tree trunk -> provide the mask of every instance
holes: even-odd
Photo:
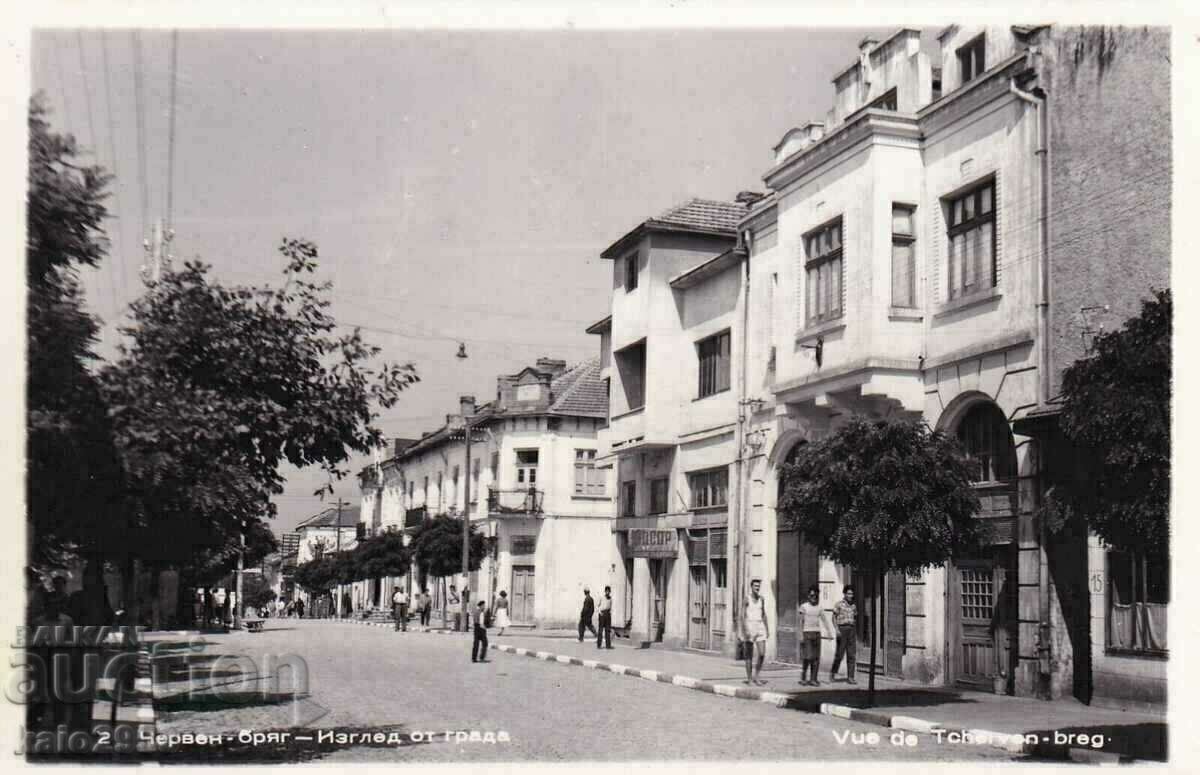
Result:
[[[877,606],[878,610],[871,610],[871,619],[870,636],[871,640],[870,655],[870,670],[868,678],[868,686],[867,707],[874,707],[875,701],[875,682],[877,651],[877,621],[884,606],[882,605],[883,573],[873,574],[874,596],[873,606]]]
[[[151,630],[157,631],[161,629],[161,613],[160,592],[161,576],[162,570],[156,567],[151,569],[150,581],[151,607]]]

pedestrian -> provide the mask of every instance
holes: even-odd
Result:
[[[599,600],[599,626],[597,634],[597,648],[603,648],[612,649],[612,608],[611,587],[604,586],[604,597]]]
[[[593,599],[590,595],[590,591],[586,586],[583,591],[584,595],[578,627],[578,642],[583,643],[585,630],[590,631],[593,636],[598,636],[597,630],[592,623],[592,619],[595,608],[595,604]]]
[[[392,599],[394,626],[394,631],[400,630],[407,631],[408,609],[408,597],[401,587],[395,586]]]
[[[508,612],[509,604],[506,591],[500,591],[498,601],[496,602],[494,614],[494,624],[499,630],[498,636],[503,636],[505,629],[511,625]]]
[[[821,636],[824,630],[823,611],[819,603],[819,588],[815,585],[809,588],[807,600],[798,607],[802,636],[802,677],[799,683],[803,685],[819,686],[818,674],[820,657]]]
[[[857,611],[854,601],[855,592],[853,585],[845,585],[843,592],[843,599],[834,606],[832,618],[837,631],[835,655],[830,674],[830,681],[834,682],[843,656],[845,656],[847,669],[847,682],[855,685],[856,655],[856,615]]]
[[[425,588],[420,595],[420,621],[422,627],[428,629],[430,621],[432,602],[431,596],[429,594],[428,588]]]
[[[298,600],[296,604],[296,612],[297,618],[302,619],[304,618],[305,610],[305,604],[303,600]]]
[[[742,621],[742,636],[744,652],[746,676],[745,684],[765,685],[766,681],[762,680],[760,676],[765,657],[765,649],[769,634],[769,629],[765,609],[765,600],[761,595],[761,579],[752,579],[750,586],[750,594],[744,603]]]
[[[487,614],[484,601],[479,600],[473,616],[473,629],[472,662],[487,662],[488,643],[486,621]]]

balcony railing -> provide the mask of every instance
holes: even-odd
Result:
[[[510,490],[489,488],[488,493],[488,507],[489,513],[509,514],[541,514],[544,492],[531,487],[522,489],[514,489]]]

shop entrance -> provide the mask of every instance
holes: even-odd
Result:
[[[668,560],[658,559],[648,559],[648,565],[651,585],[651,608],[650,636],[652,642],[662,642],[665,630],[665,621],[667,598]]]

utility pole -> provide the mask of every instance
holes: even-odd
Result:
[[[234,615],[233,630],[240,630],[242,625],[242,611],[244,610],[243,593],[243,584],[244,556],[246,543],[245,532],[245,524],[243,520],[239,525],[240,541],[240,548],[237,560],[236,593],[234,611]]]
[[[341,548],[341,538],[342,528],[341,524],[343,507],[350,504],[342,500],[339,495],[335,505],[337,510],[335,526],[336,544],[335,556],[340,560]],[[341,609],[342,603],[342,585],[339,578],[336,589],[336,597],[334,609],[337,618],[342,618],[342,613]]]

